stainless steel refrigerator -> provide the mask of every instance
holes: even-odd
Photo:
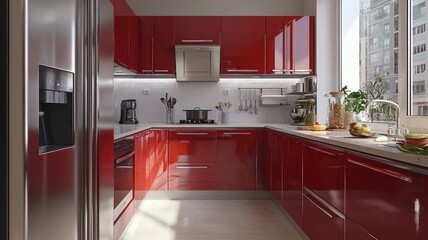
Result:
[[[14,50],[17,55],[10,58],[11,67],[9,109],[14,112],[8,117],[11,122],[9,142],[18,143],[11,147],[10,185],[10,222],[22,224],[22,227],[13,226],[10,232],[11,238],[36,240],[61,239],[112,239],[113,233],[113,100],[113,6],[109,0],[17,0],[9,6],[10,22],[9,26],[14,29],[9,38],[11,42],[10,51]]]

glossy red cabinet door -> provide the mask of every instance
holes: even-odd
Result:
[[[169,162],[171,163],[215,163],[217,158],[216,154],[217,148],[217,134],[216,130],[169,130]]]
[[[411,167],[403,164],[399,164],[386,160],[356,153],[353,153],[348,156],[346,168],[346,190],[347,208],[346,213],[348,218],[358,224],[374,237],[378,239],[428,239],[428,176],[412,171],[410,171]],[[428,175],[427,170],[418,168]]]
[[[175,74],[175,51],[174,28],[174,17],[166,16],[154,16],[153,33],[153,66],[154,74]]]
[[[278,203],[282,205],[282,147],[282,140],[283,140],[282,136],[275,132],[269,131],[267,136],[268,146],[268,158],[270,159],[270,163],[271,171],[270,170],[271,178],[271,188],[270,190],[273,196],[278,202]]]
[[[264,74],[265,72],[264,60],[265,56],[264,46],[265,40],[265,17],[257,16],[246,17],[247,16],[225,16],[221,18],[221,74]]]
[[[140,16],[139,41],[139,61],[140,65],[139,68],[139,73],[144,74],[153,74],[153,58],[152,60],[153,54],[153,16]]]
[[[346,161],[344,153],[339,150],[325,145],[308,143],[304,143],[303,148],[303,185],[343,213],[344,211],[344,185],[345,161]]]
[[[314,16],[304,16],[302,17],[296,17],[294,21],[293,38],[293,56],[294,72],[297,74],[312,74],[315,72],[314,67]]]
[[[149,131],[145,131],[145,132],[137,134],[135,137],[135,151],[134,170],[135,174],[134,175],[134,199],[138,201],[139,200],[143,200],[147,192],[150,188],[149,167],[150,169],[150,147],[149,138],[150,134]]]
[[[257,190],[266,190],[270,189],[270,174],[268,174],[270,171],[270,166],[269,168],[266,154],[267,156],[267,134],[265,129],[258,129],[257,132],[257,166]]]
[[[302,227],[302,190],[303,186],[302,181],[302,141],[291,137],[287,137],[287,141],[284,140],[282,144],[282,149],[287,153],[283,155],[283,207],[298,225]]]
[[[139,55],[139,49],[140,43],[139,38],[140,18],[137,16],[131,16],[129,20],[130,27],[129,28],[130,30],[129,35],[129,70],[133,71],[134,72],[138,73],[140,68]]]
[[[376,238],[375,238],[368,233],[368,232],[352,221],[347,218],[346,219],[345,229],[346,235],[346,240],[376,240]]]
[[[168,153],[167,149],[166,142],[162,140],[161,136],[163,136],[166,130],[151,130],[152,133],[150,137],[152,138],[155,144],[153,146],[154,158],[152,158],[153,163],[151,163],[150,178],[150,190],[168,190],[168,172],[167,174],[168,166]]]
[[[344,235],[344,219],[331,211],[321,203],[314,198],[308,194],[303,194],[303,229],[306,235],[312,240],[343,240],[345,236]]]
[[[175,163],[169,165],[169,190],[216,190],[216,163],[205,163],[201,164],[191,163]]]
[[[180,45],[185,44],[220,44],[220,16],[176,16],[175,19],[175,43]]]
[[[266,74],[283,74],[284,66],[284,22],[283,17],[279,16],[271,16],[266,18]]]
[[[255,130],[219,130],[217,133],[217,185],[219,190],[256,190],[256,138],[257,134]]]
[[[128,68],[129,68],[130,58],[129,52],[130,46],[130,16],[115,16],[114,18],[115,46],[115,63],[123,67]]]

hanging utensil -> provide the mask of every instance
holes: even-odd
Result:
[[[244,94],[245,104],[244,111],[248,112],[246,111],[248,111],[247,100],[247,91],[245,91]]]
[[[252,89],[250,92],[250,96],[249,101],[250,99],[250,104],[248,108],[248,112],[251,114],[255,113],[254,112],[254,106],[252,104],[252,91],[253,93]]]
[[[218,111],[222,112],[222,108],[221,110],[220,106],[215,106],[215,107]]]
[[[257,93],[256,91],[255,102],[254,113],[257,115],[259,111],[258,107],[257,106],[259,99],[259,95],[258,97]]]
[[[244,109],[243,105],[242,104],[242,90],[239,90],[240,105],[239,105],[238,109],[239,111],[243,111]]]

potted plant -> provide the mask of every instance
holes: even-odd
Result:
[[[345,126],[349,126],[349,124],[355,121],[356,115],[359,121],[360,119],[359,114],[364,110],[366,109],[367,101],[367,94],[361,90],[355,91],[351,91],[347,89],[349,88],[345,85],[340,91],[344,93],[345,98],[344,102],[345,104]]]

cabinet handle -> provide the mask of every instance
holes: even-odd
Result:
[[[238,135],[250,135],[253,133],[248,132],[245,132],[241,133],[226,133],[222,134],[225,136]]]
[[[214,41],[212,40],[181,40],[181,42],[186,43],[204,43],[208,42],[212,43]]]
[[[177,169],[208,169],[208,166],[176,166]]]
[[[133,169],[133,166],[118,166],[114,168],[121,169]]]
[[[146,73],[151,73],[153,71],[151,70],[141,70],[141,72]]]
[[[290,73],[291,73],[295,70],[283,70],[283,72]]]
[[[304,193],[305,198],[311,202],[313,204],[320,210],[326,214],[329,218],[334,218],[332,214],[331,214],[326,210],[325,210],[320,206],[318,206],[320,205],[314,202],[316,201],[314,201],[305,194]]]
[[[129,153],[126,155],[116,160],[115,161],[116,164],[118,164],[128,159],[134,155],[135,153],[136,152],[132,152],[130,153]]]
[[[192,136],[197,136],[208,135],[208,133],[176,133],[176,135]]]
[[[378,168],[370,165],[359,162],[349,159],[348,158],[348,162],[377,172],[393,177],[409,183],[411,183],[413,182],[412,178],[411,178],[407,176],[390,170]]]
[[[170,71],[168,70],[154,70],[155,73],[167,73]]]
[[[335,157],[337,154],[326,151],[309,146],[306,146],[309,148],[315,151],[325,154],[329,156]]]
[[[294,72],[312,72],[312,69],[301,69],[299,70],[294,70]]]
[[[301,142],[296,141],[289,139],[289,142],[296,144],[301,144]]]
[[[245,73],[249,73],[256,72],[257,74],[258,70],[256,69],[228,69],[227,72],[231,72],[242,73],[240,72]]]
[[[280,69],[273,69],[272,72],[284,72],[284,70]]]

